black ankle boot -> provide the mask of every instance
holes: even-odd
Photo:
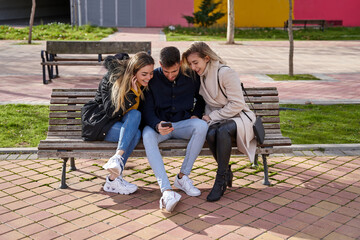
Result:
[[[219,200],[226,190],[227,186],[227,175],[225,174],[217,174],[216,177],[216,179],[213,187],[211,191],[207,197],[207,201],[211,202]]]
[[[228,165],[227,178],[227,185],[228,187],[232,187],[233,175],[232,171],[231,170],[231,165]]]

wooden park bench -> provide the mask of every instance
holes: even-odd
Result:
[[[53,89],[50,102],[49,126],[46,140],[41,140],[38,146],[38,158],[62,158],[63,162],[61,182],[60,188],[67,188],[66,181],[66,163],[70,157],[70,170],[76,170],[75,163],[75,158],[89,158],[93,159],[104,158],[110,158],[115,152],[118,144],[102,141],[83,141],[81,138],[81,107],[95,96],[96,89]],[[290,148],[291,142],[289,138],[282,136],[280,128],[279,107],[279,101],[277,88],[271,87],[265,88],[246,88],[247,93],[250,101],[252,101],[258,115],[262,115],[266,134],[264,143],[257,148],[256,163],[258,154],[262,154],[264,170],[264,185],[270,185],[268,177],[267,155],[275,153],[291,153],[292,149]],[[184,156],[187,144],[186,140],[171,139],[159,144],[162,156]],[[133,157],[145,157],[146,154],[141,140],[131,155]],[[200,155],[211,155],[210,151],[205,143]],[[241,154],[236,148],[236,144],[234,142],[232,154]]]
[[[292,26],[297,26],[301,25],[302,26],[306,29],[307,26],[319,26],[319,30],[320,28],[323,32],[326,25],[326,21],[324,20],[317,20],[300,19],[296,19],[292,20]],[[289,24],[287,19],[287,21],[284,22],[284,30],[287,30]]]
[[[123,53],[134,54],[140,51],[144,51],[151,54],[151,42],[128,42],[106,41],[46,41],[46,50],[41,50],[41,61],[43,76],[43,83],[46,84],[54,78],[59,76],[58,66],[102,66],[104,58],[103,54],[112,54]],[[46,79],[46,66],[47,69],[49,80]],[[54,77],[53,69],[55,65],[56,74]]]

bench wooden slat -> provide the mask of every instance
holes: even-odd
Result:
[[[66,152],[65,151],[61,152],[54,150],[38,150],[38,158],[68,158],[73,157],[77,158],[90,159],[90,155],[92,159],[105,159],[110,158],[114,153],[114,149],[110,150],[104,150],[100,152],[97,150],[78,151]],[[256,151],[257,154],[288,153],[292,153],[292,149],[288,147],[276,147],[271,149],[263,148],[258,148]],[[164,151],[160,148],[161,155],[165,157],[181,156],[185,156],[185,151],[181,150]],[[141,157],[146,154],[144,150],[134,150],[130,157]],[[200,153],[200,155],[204,155],[211,156],[211,151],[208,149],[203,149]],[[235,147],[232,151],[232,155],[242,155]]]
[[[50,105],[50,108],[49,106],[50,111],[81,111],[82,105],[66,105],[62,106],[56,105]]]
[[[81,125],[49,125],[49,129],[48,127],[49,134],[50,132],[65,131],[81,131]]]
[[[79,112],[51,112],[49,113],[49,117],[50,119],[65,118],[79,118],[81,117],[81,113]]]
[[[93,97],[91,98],[53,98],[50,100],[50,104],[84,104],[94,99]]]
[[[41,140],[41,147],[39,144],[39,150],[50,149],[54,149],[55,146],[59,150],[67,150],[94,149],[102,150],[105,149],[116,149],[117,143],[112,143],[101,141],[84,141],[80,139],[72,139],[74,140],[66,139],[51,139],[47,140]],[[281,134],[272,134],[266,136],[263,146],[279,146],[290,145],[291,143],[290,139],[282,136]],[[188,141],[180,139],[172,139],[166,141],[159,144],[159,148],[164,149],[186,149]],[[144,147],[141,140],[136,149],[143,149]],[[233,141],[233,147],[236,147],[236,143]],[[207,144],[205,143],[204,147],[207,147]]]
[[[86,57],[77,57],[71,56],[73,57],[54,56],[54,60],[57,61],[98,61],[98,55],[91,55],[93,56],[89,56],[85,58]],[[101,60],[103,60],[102,58]]]
[[[49,121],[49,125],[66,125],[64,124],[69,125],[81,125],[81,119],[50,119]]]
[[[94,62],[88,61],[80,62],[72,61],[64,62],[66,61],[62,61],[60,62],[42,62],[41,65],[50,66],[48,65],[59,66],[101,66],[104,64],[101,62]]]
[[[96,93],[97,89],[95,88],[54,88],[53,90],[52,88],[52,93],[56,93],[61,92],[65,93],[68,92],[72,93],[73,92],[91,92]]]
[[[151,51],[151,42],[130,42],[108,41],[46,41],[46,49],[48,53],[53,54],[113,54],[121,52],[125,52],[130,54],[135,53],[142,51],[148,52]]]
[[[79,138],[80,138],[81,134],[81,131],[60,131],[58,132],[50,132],[49,131],[48,136],[57,136],[68,137],[73,136]]]

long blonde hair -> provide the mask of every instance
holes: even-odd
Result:
[[[200,58],[205,58],[207,55],[210,59],[210,61],[218,61],[223,64],[225,64],[225,61],[219,56],[204,42],[195,42],[190,45],[190,46],[182,55],[182,64],[183,64],[185,68],[189,68],[190,65],[187,60],[188,56],[193,53],[197,53],[198,54]]]
[[[129,59],[130,60],[119,61],[119,66],[117,70],[109,77],[113,83],[111,94],[111,98],[112,102],[115,107],[114,113],[120,110],[120,109],[125,110],[125,99],[129,100],[126,94],[130,92],[132,85],[132,81],[131,81],[138,71],[142,68],[149,65],[154,65],[154,59],[149,55],[145,52],[139,52]],[[143,94],[141,90],[141,97],[143,100]]]

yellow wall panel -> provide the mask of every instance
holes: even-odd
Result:
[[[289,11],[289,0],[234,0],[235,9],[235,27],[283,27],[284,22],[288,19]],[[227,12],[227,0],[219,0],[223,3],[219,7],[223,12]],[[202,0],[194,0],[194,12],[198,11]],[[225,16],[218,21],[218,25],[226,25],[227,20],[227,16]]]

